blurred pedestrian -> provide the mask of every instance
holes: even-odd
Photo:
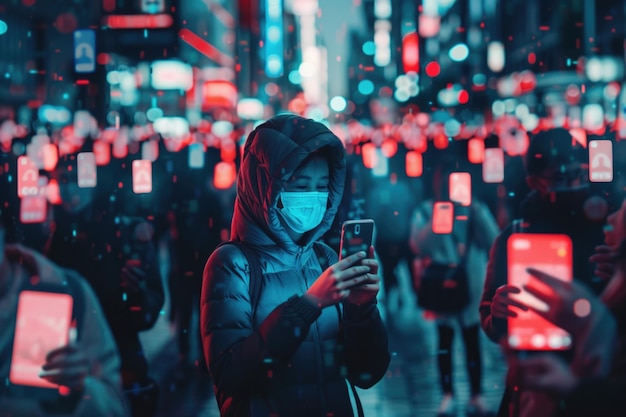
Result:
[[[158,385],[149,375],[148,365],[138,334],[153,327],[159,315],[164,302],[164,294],[151,225],[144,220],[124,215],[110,198],[111,194],[105,190],[78,186],[75,155],[68,155],[60,160],[53,174],[58,181],[62,202],[54,210],[55,227],[46,245],[46,255],[61,266],[75,270],[85,277],[94,290],[100,301],[116,342],[121,358],[121,371],[123,387],[128,397],[133,417],[147,417],[155,415],[158,397]]]
[[[413,270],[414,286],[419,293],[422,278],[427,269],[440,265],[454,265],[464,267],[467,275],[467,302],[455,311],[440,310],[435,305],[432,311],[426,312],[435,317],[437,328],[439,377],[443,396],[438,412],[438,416],[454,416],[456,405],[453,384],[452,346],[455,332],[454,327],[459,325],[464,344],[467,370],[470,382],[471,397],[466,410],[469,416],[480,416],[488,414],[482,395],[482,362],[480,344],[480,319],[478,311],[489,249],[498,233],[498,226],[491,212],[483,202],[473,197],[469,206],[454,204],[453,208],[454,214],[453,228],[451,233],[442,234],[433,232],[433,206],[435,202],[450,201],[449,184],[449,175],[456,171],[454,161],[444,158],[435,167],[433,178],[433,198],[422,202],[414,212],[412,217],[410,238],[408,244],[415,256]],[[464,220],[457,219],[466,216]]]
[[[595,294],[599,294],[606,283],[606,276],[612,275],[613,263],[604,261],[599,265],[592,263],[589,258],[595,253],[595,248],[602,243],[604,215],[589,212],[590,202],[601,197],[591,195],[588,177],[587,152],[571,135],[566,129],[557,128],[538,133],[532,137],[525,159],[526,180],[531,190],[521,206],[522,218],[517,219],[500,233],[491,249],[480,309],[482,327],[491,340],[498,344],[507,333],[507,318],[517,314],[510,308],[520,306],[510,295],[521,292],[517,288],[507,285],[507,241],[513,232],[567,234],[573,242],[573,276],[582,282]],[[511,399],[511,387],[507,387],[498,415],[508,416]],[[521,416],[533,415],[533,407],[541,407],[540,403],[529,403],[526,410],[521,411]]]
[[[63,269],[52,263],[40,254],[19,244],[5,243],[6,230],[4,224],[9,223],[6,211],[0,210],[2,217],[0,221],[0,359],[0,378],[8,383],[0,385],[0,417],[76,416],[85,417],[99,416],[116,417],[127,416],[126,402],[122,390],[119,371],[120,361],[113,337],[95,295],[85,280],[74,271]],[[46,362],[42,369],[42,378],[51,383],[66,387],[69,391],[63,395],[59,394],[55,399],[42,399],[38,401],[36,395],[22,396],[11,392],[8,385],[19,293],[23,290],[37,291],[42,286],[58,286],[69,292],[78,308],[74,309],[73,318],[76,324],[75,340],[70,339],[70,344],[46,353]]]

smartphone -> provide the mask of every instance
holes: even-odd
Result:
[[[449,234],[452,232],[454,223],[454,207],[452,202],[446,201],[438,201],[433,204],[432,229],[433,233],[440,234]]]
[[[92,188],[96,187],[97,183],[97,179],[96,160],[95,153],[91,152],[80,152],[77,156],[77,171],[78,187],[83,188]]]
[[[469,172],[455,172],[450,174],[449,179],[449,199],[453,202],[460,203],[461,205],[468,206],[471,204],[471,176]]]
[[[132,161],[132,170],[133,188],[133,192],[137,194],[146,193],[150,193],[152,190],[152,162],[148,160],[143,159]]]
[[[373,244],[375,228],[375,223],[373,219],[363,219],[359,220],[348,220],[343,223],[342,227],[339,258],[342,259],[360,251],[365,251],[369,256],[369,248]]]
[[[58,385],[52,384],[39,377],[47,354],[51,351],[69,344],[73,310],[73,300],[70,294],[35,290],[22,290],[18,296],[18,304],[9,375],[9,382],[13,385],[41,388],[58,389]]]
[[[609,140],[594,140],[589,143],[589,180],[592,182],[612,182],[613,178],[613,159],[612,142]]]
[[[540,290],[551,291],[547,286],[526,272],[527,268],[533,268],[569,282],[573,279],[573,269],[572,242],[569,236],[560,234],[513,233],[509,238],[507,243],[508,271],[507,283],[521,289],[521,294],[512,294],[511,297],[527,305],[533,306],[540,310],[546,310],[551,307],[523,289],[524,285],[530,284]],[[512,349],[523,351],[556,351],[569,349],[572,345],[572,337],[568,332],[549,322],[533,311],[522,311],[513,307],[519,316],[508,318],[508,329],[507,342]]]
[[[504,179],[504,151],[500,148],[488,148],[484,150],[484,158],[482,167],[483,181],[486,183],[501,183]]]

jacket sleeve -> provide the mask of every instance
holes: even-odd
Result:
[[[506,244],[510,229],[507,229],[496,238],[492,246],[490,251],[483,291],[479,309],[482,328],[488,337],[495,343],[499,343],[501,338],[506,335],[507,329],[507,324],[506,319],[494,318],[491,314],[491,302],[495,294],[497,288],[507,283],[507,249]]]
[[[344,303],[343,308],[343,328],[349,381],[361,388],[369,388],[376,384],[385,374],[388,368],[391,358],[388,345],[388,338],[386,329],[377,306],[376,299],[371,303],[360,306]]]
[[[250,275],[250,268],[242,252],[233,245],[225,245],[213,252],[205,265],[201,297],[201,332],[204,354],[208,364],[211,376],[218,390],[228,395],[245,393],[258,386],[266,372],[271,371],[272,363],[288,361],[306,337],[312,323],[321,315],[321,310],[302,297],[292,297],[274,309],[256,330],[253,326],[252,309],[249,291]]]
[[[95,416],[120,417],[129,415],[126,400],[121,388],[120,369],[120,360],[116,345],[113,337],[97,299],[91,289],[81,277],[72,272],[68,272],[69,278],[77,281],[84,300],[84,307],[82,317],[82,323],[77,330],[78,336],[78,346],[85,354],[90,365],[90,375],[86,378],[85,389],[75,411],[74,415],[78,417],[90,417]]]

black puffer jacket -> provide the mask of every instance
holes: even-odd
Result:
[[[312,245],[330,228],[342,196],[345,178],[345,150],[337,137],[320,124],[293,115],[283,115],[264,123],[251,133],[245,145],[243,161],[237,184],[237,196],[230,238],[246,242],[256,250],[262,266],[263,288],[254,318],[249,294],[250,268],[239,249],[231,245],[218,248],[209,258],[204,271],[201,304],[201,327],[205,358],[209,366],[222,416],[354,416],[346,378],[357,386],[367,388],[379,381],[385,373],[390,360],[386,331],[375,303],[359,307],[348,305],[320,310],[301,297],[323,272]],[[311,232],[303,245],[294,243],[277,218],[278,195],[299,164],[312,152],[327,147],[331,154],[329,194],[330,205],[321,224]],[[326,259],[321,262],[330,265],[337,261],[337,255],[325,245]]]

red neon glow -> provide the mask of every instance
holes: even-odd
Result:
[[[385,139],[381,145],[381,151],[384,156],[388,158],[390,158],[394,156],[397,152],[398,148],[398,144],[396,140],[392,139]]]
[[[423,171],[423,161],[422,154],[418,152],[414,151],[408,151],[405,158],[405,167],[406,173],[408,177],[418,177],[422,175]]]
[[[47,171],[52,171],[56,167],[58,160],[58,151],[57,147],[53,144],[42,144],[43,165],[43,169]]]
[[[362,155],[363,163],[366,168],[371,169],[377,164],[377,154],[375,145],[372,143],[365,143],[362,148]]]
[[[112,29],[149,29],[168,28],[172,26],[174,22],[172,16],[168,14],[161,14],[149,15],[111,15],[103,17],[103,26]]]
[[[214,185],[216,189],[227,189],[231,187],[234,183],[236,178],[236,167],[234,162],[227,162],[221,161],[216,164],[214,168]]]
[[[440,65],[436,62],[433,61],[426,65],[425,70],[427,75],[432,78],[437,77],[440,73]]]
[[[412,32],[405,35],[402,42],[402,59],[404,71],[405,73],[412,72],[419,73],[419,40],[417,32]]]
[[[104,11],[109,12],[109,13],[114,11],[116,7],[116,0],[102,0],[102,7]]]
[[[468,158],[469,162],[477,164],[483,162],[485,149],[484,142],[482,139],[473,138],[468,141]]]
[[[465,90],[461,90],[458,95],[458,100],[459,104],[467,104],[469,100],[469,93]]]
[[[50,179],[50,180],[45,189],[46,198],[50,204],[56,205],[61,204],[62,201],[60,195],[60,189],[58,183],[56,179]]]
[[[234,162],[236,158],[237,153],[237,149],[235,141],[223,141],[220,146],[220,154],[222,161],[229,162]]]
[[[465,206],[469,206],[471,203],[471,174],[467,172],[455,172],[450,174],[449,179],[449,199],[454,202],[457,202]]]
[[[110,144],[102,140],[96,140],[93,144],[93,153],[94,151],[96,165],[101,166],[107,165],[110,161],[111,157],[111,149]]]
[[[195,49],[217,63],[225,67],[233,67],[235,64],[233,58],[223,53],[208,42],[187,28],[184,28],[179,31],[179,37]]]
[[[436,133],[433,139],[433,143],[436,149],[445,149],[447,148],[449,144],[449,140],[447,136],[442,132],[438,132],[440,133]]]
[[[202,106],[203,110],[207,110],[216,107],[235,108],[237,104],[237,97],[238,95],[236,86],[231,82],[227,81],[214,80],[210,81],[206,81],[202,86]]]

